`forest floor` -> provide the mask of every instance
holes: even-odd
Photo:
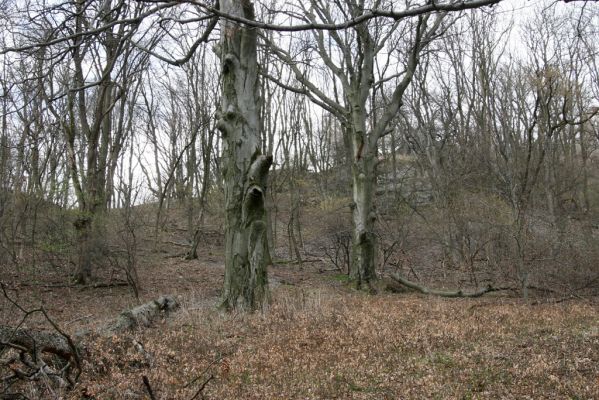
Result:
[[[180,256],[184,249],[173,245],[156,247],[150,242],[142,244],[138,267],[141,299],[136,300],[128,286],[80,287],[65,284],[66,269],[49,265],[26,269],[0,271],[10,296],[26,309],[43,305],[51,317],[69,334],[99,328],[125,310],[168,293],[177,297],[181,309],[153,326],[115,335],[87,335],[84,340],[86,353],[82,374],[74,389],[56,397],[70,399],[149,399],[148,388],[141,377],[146,377],[156,399],[513,399],[599,399],[599,299],[574,297],[557,302],[545,299],[528,304],[510,293],[496,293],[477,299],[445,299],[408,292],[371,295],[352,289],[340,273],[321,262],[275,264],[270,270],[272,301],[268,309],[252,314],[225,314],[216,309],[224,272],[221,240],[208,240],[200,247],[198,260],[185,260]],[[0,322],[14,325],[23,315],[2,298],[0,302]],[[28,398],[51,398],[37,386],[23,389]],[[26,324],[33,325],[42,320],[30,319]]]

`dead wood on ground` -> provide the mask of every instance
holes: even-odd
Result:
[[[490,285],[476,291],[471,292],[467,292],[461,289],[452,291],[432,289],[410,281],[395,273],[390,275],[392,279],[409,288],[424,294],[432,295],[451,298],[473,298],[480,297],[488,293],[507,290],[511,290],[514,288],[506,287],[494,287]]]
[[[168,314],[174,311],[180,306],[173,296],[164,295],[157,299],[144,304],[129,310],[123,311],[116,320],[115,322],[107,326],[105,330],[112,333],[120,332],[142,326],[147,327],[160,317]]]

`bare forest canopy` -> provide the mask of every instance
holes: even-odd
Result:
[[[25,246],[48,240],[48,247],[75,247],[76,280],[83,283],[92,279],[97,247],[96,238],[106,236],[107,210],[125,215],[124,235],[136,237],[131,215],[134,205],[155,205],[154,238],[158,244],[166,209],[176,202],[185,204],[188,256],[194,258],[206,214],[224,215],[229,230],[241,233],[242,224],[258,224],[242,235],[244,241],[259,234],[263,223],[268,224],[268,248],[275,246],[276,220],[265,216],[277,207],[273,199],[283,191],[291,197],[290,257],[303,258],[298,243],[300,211],[308,196],[321,203],[346,201],[350,242],[346,257],[350,275],[359,287],[369,287],[386,257],[379,230],[399,218],[408,226],[426,226],[435,237],[434,249],[446,265],[468,265],[472,270],[480,262],[511,265],[525,295],[531,269],[536,259],[554,261],[570,252],[593,252],[596,226],[599,73],[597,67],[598,6],[593,2],[514,2],[494,0],[398,2],[382,1],[364,2],[342,1],[207,3],[195,1],[84,1],[2,2],[1,77],[0,196],[3,258],[16,263]],[[65,214],[66,237],[39,238],[36,210]],[[252,164],[258,153],[270,156],[266,170]],[[271,201],[266,201],[266,173],[272,162]],[[256,182],[253,195],[260,197],[253,206],[244,193]],[[216,210],[220,198],[225,201],[225,210]],[[270,253],[254,249],[268,262]]]

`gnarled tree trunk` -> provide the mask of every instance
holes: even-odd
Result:
[[[220,46],[219,50],[222,64],[222,97],[218,128],[222,132],[224,145],[223,169],[225,185],[225,276],[222,307],[229,310],[234,309],[255,310],[268,300],[267,266],[270,262],[266,229],[265,195],[268,171],[272,163],[272,157],[261,155],[258,106],[258,77],[256,47],[257,35],[256,29],[247,27],[223,19]],[[251,1],[221,0],[220,5],[224,13],[243,17],[247,19],[254,19],[254,10]]]

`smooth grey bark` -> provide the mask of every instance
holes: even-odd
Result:
[[[257,30],[228,21],[223,19],[220,46],[215,49],[220,54],[222,69],[222,93],[220,114],[217,126],[223,136],[223,168],[225,191],[225,273],[222,306],[226,310],[239,309],[251,311],[262,307],[269,297],[267,271],[267,266],[271,263],[267,237],[265,200],[268,172],[272,162],[272,156],[261,155],[261,136],[259,131],[257,43]],[[219,5],[224,13],[254,20],[254,5],[248,0],[223,0]]]
[[[298,81],[305,87],[296,91],[308,96],[311,101],[333,114],[341,122],[352,176],[352,202],[351,206],[353,235],[350,274],[358,289],[374,290],[373,284],[376,279],[376,248],[374,195],[376,186],[376,171],[379,139],[390,133],[389,127],[403,103],[403,95],[410,84],[419,61],[420,53],[433,39],[446,13],[438,13],[429,27],[430,14],[418,17],[410,49],[406,55],[405,69],[398,75],[389,97],[385,99],[381,112],[371,116],[373,123],[368,124],[369,105],[377,102],[372,89],[391,78],[380,77],[380,82],[375,81],[375,62],[397,25],[375,37],[367,24],[355,26],[351,36],[332,31],[327,36],[321,31],[312,31],[318,53],[326,67],[340,83],[343,99],[332,98],[310,80],[308,75],[301,70],[289,52],[270,44],[274,52],[288,65]],[[328,23],[334,21],[331,9],[316,1],[312,0],[309,7],[304,8],[307,20],[314,24],[322,20]],[[346,1],[335,4],[339,11],[355,15],[363,14],[365,5]],[[339,48],[340,62],[336,60],[330,44]],[[278,81],[281,86],[290,87]]]

